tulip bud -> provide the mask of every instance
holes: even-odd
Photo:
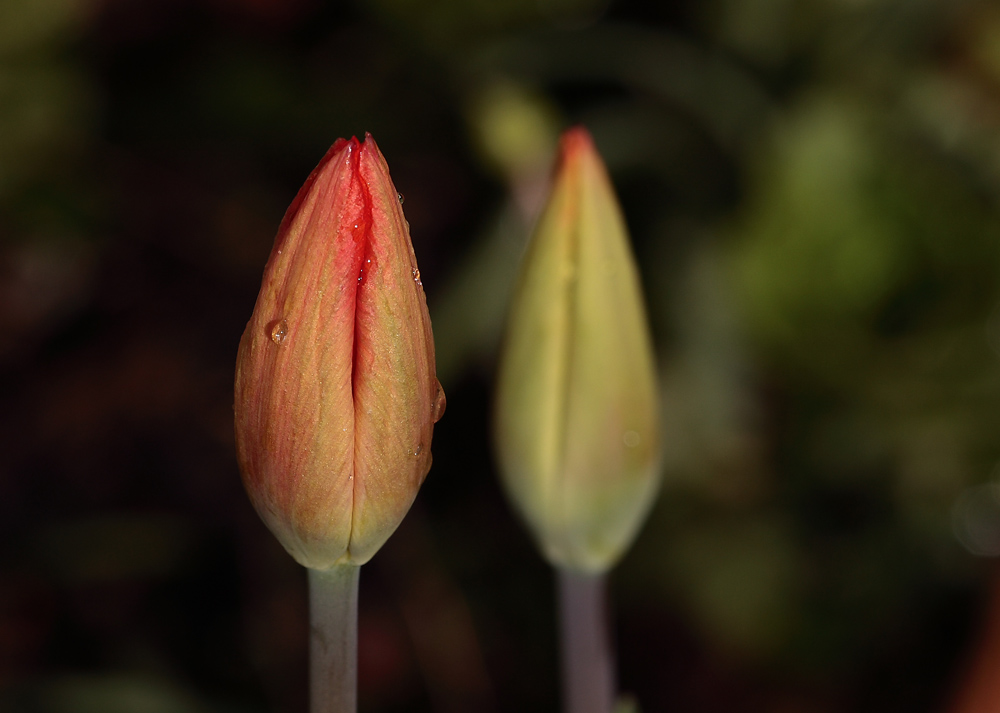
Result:
[[[284,217],[264,273],[261,290],[238,349],[235,388],[236,443],[244,484],[259,515],[297,562],[314,569],[366,562],[393,532],[409,508],[430,467],[433,425],[444,410],[444,395],[436,378],[433,339],[423,288],[399,199],[383,157],[370,135],[363,141],[338,139],[306,181]]]
[[[658,393],[653,352],[639,281],[624,221],[604,165],[585,129],[576,127],[563,135],[552,191],[524,259],[512,304],[498,377],[495,435],[504,487],[553,565],[597,574],[611,567],[630,544],[654,499],[658,484],[659,456]]]

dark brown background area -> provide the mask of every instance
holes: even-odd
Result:
[[[448,410],[435,432],[433,470],[403,526],[361,574],[360,699],[361,711],[551,711],[558,707],[552,577],[499,491],[489,448],[490,388],[505,298],[544,185],[557,131],[579,121],[589,126],[618,186],[643,274],[664,379],[665,487],[640,540],[611,577],[621,683],[645,711],[809,713],[945,710],[981,635],[991,561],[1000,553],[998,267],[1000,263],[1000,16],[986,0],[611,0],[379,0],[325,4],[316,0],[3,0],[0,23],[0,711],[21,713],[305,711],[306,577],[259,522],[240,485],[231,434],[234,356],[278,222],[301,182],[336,137],[373,133],[404,199],[434,323]]]

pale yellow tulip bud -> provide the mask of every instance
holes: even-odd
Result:
[[[563,135],[551,194],[525,255],[509,315],[504,348],[499,367],[496,405],[495,436],[503,484],[552,565],[588,572],[602,572],[613,566],[632,542],[655,497],[658,488],[660,444],[657,383],[653,350],[638,276],[622,214],[604,165],[585,129],[575,127]]]

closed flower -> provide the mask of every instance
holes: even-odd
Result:
[[[235,390],[236,444],[244,483],[257,512],[292,556],[304,566],[324,570],[336,564],[363,564],[375,553],[403,519],[430,467],[432,430],[444,407],[444,396],[435,375],[433,338],[421,280],[399,199],[383,157],[371,136],[363,141],[339,139],[308,178],[285,215],[266,266],[257,302],[238,349]]]
[[[499,370],[496,405],[495,437],[503,484],[552,565],[595,574],[611,567],[631,543],[655,496],[658,486],[660,449],[657,384],[652,346],[638,277],[624,221],[604,165],[585,129],[575,128],[563,135],[551,194],[526,253],[512,303]]]

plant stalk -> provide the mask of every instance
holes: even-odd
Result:
[[[324,571],[309,569],[310,652],[310,713],[357,713],[357,629],[358,591],[360,565],[340,565]]]
[[[563,713],[612,713],[615,696],[614,664],[606,613],[606,582],[604,574],[588,574],[557,567],[563,694]]]

